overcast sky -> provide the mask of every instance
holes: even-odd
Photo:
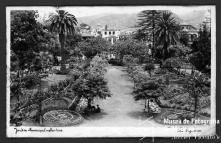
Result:
[[[114,6],[116,7],[64,7],[62,8],[76,15],[76,17],[79,17],[93,15],[104,14],[108,14],[113,13],[111,14],[117,13],[115,14],[130,13],[137,13],[143,10],[147,10],[147,9],[151,10],[155,9],[170,10],[178,15],[182,15],[186,13],[192,12],[195,10],[208,10],[208,7],[172,7],[152,6],[124,6],[118,7]]]
[[[70,7],[60,7],[60,9],[62,9],[66,10],[77,17],[82,17],[87,16],[98,15],[103,14],[101,15],[108,14],[124,14],[137,13],[143,10],[154,10],[152,9],[170,10],[179,16],[181,16],[185,14],[190,13],[194,11],[203,10],[207,10],[211,7],[207,6],[189,6],[185,7],[179,6],[111,6],[94,6],[84,7],[86,6],[76,7],[72,6]],[[23,9],[32,10],[30,9],[38,10],[39,12],[40,17],[42,17],[46,16],[50,13],[55,11],[56,9],[56,7],[15,7],[15,9]]]

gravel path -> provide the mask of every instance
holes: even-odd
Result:
[[[111,91],[112,95],[111,97],[106,99],[107,100],[99,100],[95,101],[95,103],[100,105],[102,112],[90,116],[79,126],[118,126],[116,127],[123,126],[134,126],[132,127],[139,126],[156,126],[156,125],[160,126],[161,125],[152,120],[147,118],[145,114],[143,112],[144,106],[144,102],[142,101],[135,101],[132,96],[131,93],[133,89],[133,84],[132,82],[128,80],[127,73],[125,72],[123,67],[110,66],[107,71],[105,78],[108,82],[108,86],[110,91]]]

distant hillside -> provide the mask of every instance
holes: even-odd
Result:
[[[103,26],[107,25],[112,28],[121,29],[133,27],[136,25],[137,25],[138,19],[137,13],[132,13],[134,14],[111,14],[90,16],[86,17],[82,17],[78,18],[78,23],[85,23],[95,28],[99,24]],[[182,14],[184,15],[179,16],[175,14],[173,15],[177,18],[180,23],[190,24],[196,27],[197,28],[199,28],[199,24],[201,24],[204,19],[206,11],[193,11],[195,12],[188,13]]]
[[[95,16],[90,16],[86,17],[78,18],[78,23],[82,23],[82,22],[87,24],[93,27],[97,27],[98,24],[103,25],[101,26],[107,25],[112,28],[121,29],[127,28],[130,27],[134,27],[136,24],[138,20],[136,19],[138,18],[136,13],[134,14],[112,14],[100,16],[99,15]]]

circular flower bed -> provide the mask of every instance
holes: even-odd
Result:
[[[191,120],[193,117],[194,119],[193,112],[191,112],[183,110],[173,109],[169,109],[165,108],[155,119],[155,121],[162,124],[173,125],[183,125],[183,123],[182,123],[184,119]]]
[[[83,121],[83,117],[79,114],[78,113],[66,110],[54,110],[47,112],[43,115],[44,123],[47,126],[53,125],[54,126],[71,126],[81,123]]]

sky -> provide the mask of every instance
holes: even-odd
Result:
[[[179,16],[185,15],[185,14],[200,10],[207,10],[211,7],[207,6],[189,6],[183,7],[185,6],[111,6],[91,6],[87,7],[83,6],[75,6],[77,7],[72,6],[70,7],[61,7],[59,8],[67,11],[74,15],[78,18],[78,17],[82,17],[95,15],[116,14],[126,14],[137,13],[143,10],[154,10],[152,9],[159,10],[170,10]],[[40,18],[46,16],[48,16],[49,13],[54,12],[55,12],[56,8],[57,7],[16,7],[16,9],[27,9],[27,10],[31,9],[38,10]]]

